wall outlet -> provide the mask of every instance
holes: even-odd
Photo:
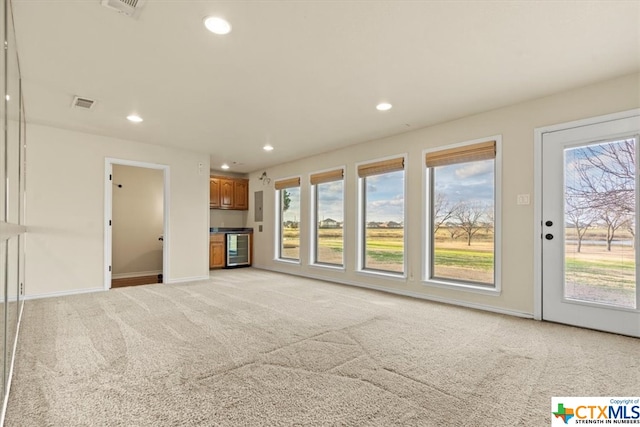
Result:
[[[258,227],[258,231],[261,232],[263,231],[263,225],[259,225]]]

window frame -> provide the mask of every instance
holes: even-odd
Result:
[[[274,240],[275,246],[274,254],[275,254],[274,260],[280,262],[300,265],[302,256],[301,250],[303,246],[299,242],[299,251],[298,258],[288,258],[282,257],[282,248],[283,250],[282,237],[283,233],[282,226],[282,191],[291,188],[298,188],[300,193],[300,208],[302,204],[301,176],[297,175],[295,176],[285,177],[274,180],[275,198],[275,225],[276,235]],[[288,186],[280,189],[278,188],[278,183],[295,181],[293,180],[298,180],[298,185]],[[299,224],[302,223],[301,215],[298,215],[299,219]],[[301,237],[301,230],[299,225],[300,234]]]
[[[357,226],[357,240],[356,244],[357,254],[356,274],[407,281],[409,266],[407,252],[407,234],[406,230],[407,226],[407,194],[408,182],[407,178],[408,172],[408,157],[407,153],[403,153],[359,162],[354,165],[357,182],[357,208],[356,212],[357,218],[356,222]],[[366,177],[360,177],[358,171],[361,166],[382,162],[399,158],[403,158],[403,166],[402,170],[404,174],[403,183],[403,249],[403,273],[364,267],[366,264],[366,220],[365,216],[366,212]]]
[[[422,213],[423,235],[422,244],[423,248],[422,261],[422,285],[460,290],[494,296],[500,295],[502,288],[501,268],[502,260],[502,135],[495,135],[476,139],[422,150],[422,164],[424,189],[423,193]],[[435,198],[434,194],[432,168],[426,167],[425,160],[428,153],[458,148],[481,143],[495,140],[494,178],[494,285],[484,285],[474,282],[452,279],[432,277],[433,265],[433,210],[432,203]]]
[[[309,173],[309,181],[311,189],[310,206],[311,221],[310,234],[310,258],[309,265],[315,267],[345,271],[345,247],[346,213],[346,165],[320,170]],[[318,206],[318,199],[317,184],[311,184],[311,176],[333,171],[342,171],[342,178],[323,182],[324,183],[339,181],[343,182],[342,203],[343,222],[342,229],[342,264],[335,264],[317,261],[317,251],[318,241],[317,234],[318,214],[317,210]]]

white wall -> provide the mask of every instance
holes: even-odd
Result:
[[[169,227],[165,248],[170,253],[165,282],[185,281],[208,277],[208,180],[209,156],[205,154],[71,131],[40,125],[28,125],[27,151],[28,167],[27,173],[26,220],[27,230],[26,295],[31,297],[103,289],[105,157],[168,165],[170,174],[169,197]]]
[[[264,232],[258,232],[251,205],[247,225],[254,227],[254,265],[263,268],[360,285],[523,315],[533,315],[534,301],[533,270],[535,255],[533,251],[534,233],[534,205],[516,205],[517,194],[530,194],[533,201],[534,181],[534,128],[632,109],[640,107],[640,74],[633,74],[608,81],[520,104],[354,146],[267,169],[267,173],[273,179],[301,175],[301,265],[294,265],[274,260],[275,193],[272,183],[265,187],[258,179],[262,171],[250,175],[250,201],[255,191],[264,191]],[[498,134],[502,135],[502,188],[497,190],[502,193],[502,291],[498,297],[430,286],[421,283],[423,257],[422,253],[424,188],[423,177],[424,160],[422,154],[424,149],[472,140]],[[406,257],[408,273],[408,280],[389,279],[356,273],[356,252],[357,188],[355,163],[408,152],[406,171],[407,190],[406,197]],[[345,179],[345,253],[346,271],[338,271],[309,266],[309,239],[310,198],[309,173],[346,164]]]
[[[112,190],[112,278],[162,274],[163,242],[158,239],[164,233],[163,196],[163,170],[129,166],[115,164],[112,168],[113,179]]]

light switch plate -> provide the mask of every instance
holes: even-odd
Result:
[[[529,205],[530,203],[530,194],[521,194],[517,195],[517,205]]]

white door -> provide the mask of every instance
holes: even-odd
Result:
[[[638,277],[638,258],[636,228],[639,210],[637,162],[638,138],[640,131],[640,116],[635,116],[542,133],[542,318],[546,320],[640,337],[640,294],[637,289]]]

